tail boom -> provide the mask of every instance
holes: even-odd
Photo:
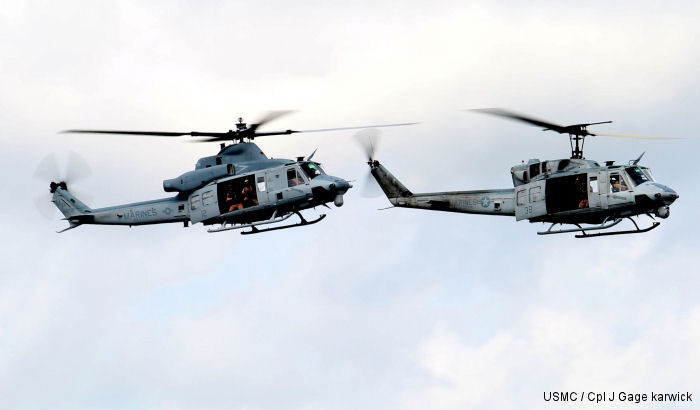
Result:
[[[505,189],[462,191],[427,193],[413,193],[408,189],[378,161],[370,161],[371,172],[389,200],[395,207],[403,207],[452,212],[495,215],[515,216],[515,189]]]
[[[187,208],[187,201],[178,197],[165,198],[156,200],[127,204],[103,208],[93,209],[84,204],[69,192],[65,185],[52,183],[53,196],[52,201],[63,214],[69,223],[69,227],[60,232],[85,224],[116,225],[124,225],[129,226],[155,224],[160,223],[186,222],[190,220]]]
[[[493,215],[515,216],[514,203],[514,189],[497,189],[495,190],[486,190],[464,191],[429,193],[420,193],[405,197],[389,198],[390,202],[398,207],[414,208],[431,210],[463,213]]]

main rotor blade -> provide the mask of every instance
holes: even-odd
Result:
[[[255,132],[255,137],[263,136],[278,135],[284,135],[296,133],[301,132],[299,131],[289,130],[285,130],[283,131],[271,131]]]
[[[65,133],[80,133],[103,134],[113,134],[136,135],[163,136],[169,136],[173,137],[178,136],[188,135],[191,133],[175,132],[151,131],[133,131],[111,130],[94,130],[74,129],[72,130],[65,130],[60,132]]]
[[[212,136],[212,134],[207,134],[197,133],[197,135],[192,135],[197,137],[202,136],[208,137],[196,140],[190,140],[189,142],[201,143],[202,142],[208,142],[229,141],[233,139],[239,137],[234,133],[222,133],[219,135]],[[246,134],[242,134],[246,138],[253,138],[263,136],[277,135],[281,135],[292,134],[300,131],[287,130],[282,131],[256,132],[246,132]]]
[[[620,134],[600,133],[591,133],[591,135],[596,136],[606,136],[618,138],[623,138],[646,139],[663,139],[667,140],[680,139],[684,139],[682,138],[673,137],[653,136],[649,136],[627,135]]]
[[[254,123],[249,125],[251,126],[248,128],[254,130],[263,125],[279,118],[286,115],[296,112],[296,110],[276,110],[272,111],[268,111],[261,119]]]
[[[76,129],[74,130],[65,130],[60,132],[65,133],[79,133],[102,134],[138,135],[157,136],[176,137],[188,135],[191,136],[203,136],[222,137],[232,134],[230,133],[198,132],[194,131],[188,132],[175,132],[153,131],[136,131],[114,130],[90,130]]]
[[[561,133],[568,133],[569,131],[568,127],[556,124],[543,120],[498,108],[487,108],[485,109],[471,109],[470,111],[488,114],[491,115],[498,116],[515,120],[528,123],[536,126],[543,127],[547,130],[552,130]]]
[[[418,122],[348,127],[319,129],[303,130],[293,130],[269,131],[257,132],[256,128],[281,116],[294,111],[271,111],[259,122],[250,126],[249,128],[241,132],[231,131],[222,133],[210,132],[199,132],[195,131],[187,132],[143,131],[115,130],[96,130],[76,129],[60,131],[63,133],[80,133],[103,134],[132,135],[162,136],[169,137],[189,136],[196,137],[209,137],[194,142],[208,142],[227,141],[238,138],[253,138],[262,136],[281,135],[285,135],[297,133],[320,132],[346,130],[385,127],[402,126],[418,124]]]
[[[386,124],[382,125],[365,126],[330,128],[323,129],[301,130],[294,130],[272,131],[255,132],[253,135],[255,137],[277,135],[286,135],[298,133],[321,132],[360,129],[362,130],[367,129],[371,129],[379,127],[383,127],[402,126],[418,124],[418,122],[414,122],[412,123]],[[214,137],[198,140],[192,142],[212,142],[232,139],[230,134],[223,134],[220,136],[212,136]],[[209,134],[203,134],[199,134],[203,136]]]
[[[342,130],[363,129],[367,129],[385,127],[403,126],[419,124],[419,122],[412,122],[410,123],[384,124],[380,125],[355,126],[353,127],[328,128],[324,129],[316,129],[308,130],[292,131],[292,133],[301,133],[316,132],[335,131]]]

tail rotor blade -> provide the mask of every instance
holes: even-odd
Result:
[[[61,173],[59,169],[58,162],[55,155],[51,154],[43,158],[35,170],[34,177],[46,183],[48,188],[48,182],[60,181]],[[54,219],[56,209],[50,199],[49,195],[43,194],[33,198],[34,205],[40,215],[47,219]]]
[[[381,196],[382,192],[380,187],[371,173],[372,172],[367,172],[361,191],[361,195],[366,198],[375,198]]]
[[[63,180],[67,183],[70,184],[74,183],[91,175],[92,173],[91,168],[84,159],[74,152],[71,151],[69,154],[68,163],[67,163],[65,175]]]
[[[90,167],[84,159],[74,152],[69,152],[68,161],[65,168],[65,172],[61,173],[56,157],[52,154],[44,158],[38,165],[34,175],[37,178],[47,183],[52,182],[56,183],[60,182],[64,182],[68,185],[72,184],[92,174]],[[40,214],[48,219],[52,219],[55,215],[56,208],[52,202],[50,196],[42,195],[34,199],[35,206]],[[70,189],[72,193],[85,199],[85,196],[77,194],[71,185]]]
[[[374,160],[381,131],[376,128],[368,128],[357,132],[354,137],[361,147],[368,162],[372,162]],[[360,194],[364,197],[371,198],[380,196],[382,192],[379,186],[369,170],[368,171]]]
[[[379,129],[375,128],[362,129],[364,130],[359,131],[355,134],[355,138],[358,142],[362,148],[368,161],[374,159],[374,157],[381,132]]]
[[[47,156],[38,164],[34,174],[35,178],[47,181],[53,181],[60,178],[61,173],[55,155],[52,154]]]
[[[53,219],[56,213],[56,209],[54,205],[46,194],[43,194],[34,198],[34,204],[37,210],[44,218],[49,219]]]

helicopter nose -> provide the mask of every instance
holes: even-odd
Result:
[[[679,198],[679,196],[676,191],[668,187],[658,184],[661,189],[661,191],[654,194],[654,196],[657,200],[661,201],[666,204],[670,204]]]
[[[342,179],[338,179],[334,184],[337,191],[341,192],[345,192],[349,189],[353,187],[352,186],[349,182]]]

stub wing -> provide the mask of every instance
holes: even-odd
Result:
[[[393,206],[441,211],[465,213],[496,215],[515,216],[514,189],[505,189],[420,193],[413,193],[408,189],[378,161],[374,160],[370,165],[372,174]]]

